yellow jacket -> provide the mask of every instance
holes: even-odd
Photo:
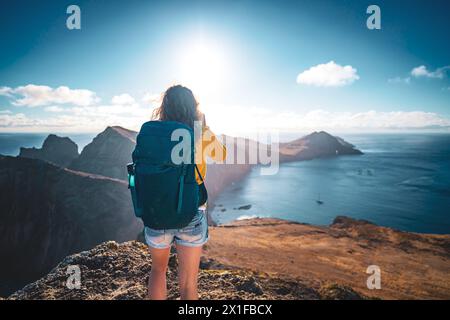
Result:
[[[195,161],[200,172],[204,180],[206,179],[206,175],[207,167],[206,158],[208,157],[215,161],[220,162],[225,161],[226,157],[226,148],[217,138],[214,133],[210,130],[208,126],[204,126],[202,130],[202,137],[196,143],[196,155]],[[196,180],[198,184],[201,184],[202,182],[196,171]]]

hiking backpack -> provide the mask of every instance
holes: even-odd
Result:
[[[145,226],[155,229],[179,229],[188,225],[198,211],[199,201],[199,186],[195,178],[195,169],[203,182],[203,179],[194,161],[194,134],[192,129],[186,125],[175,121],[148,121],[142,125],[141,129],[136,139],[136,146],[132,154],[133,163],[127,165],[129,183],[135,215],[143,220]],[[184,150],[179,154],[184,156],[182,164],[175,164],[172,159],[172,153],[175,147],[180,141],[172,141],[172,133],[178,129],[188,130],[191,150]],[[186,155],[182,155],[183,151],[188,151]]]

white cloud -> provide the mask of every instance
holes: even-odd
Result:
[[[44,110],[48,112],[61,112],[65,111],[65,109],[61,107],[57,106],[47,106],[49,107],[45,107]]]
[[[117,95],[115,96],[111,99],[111,103],[115,105],[131,105],[135,103],[135,99],[130,95],[128,93],[124,93],[124,94]]]
[[[432,71],[428,70],[426,66],[422,65],[417,67],[416,67],[411,70],[411,75],[417,78],[423,77],[428,78],[430,78],[443,79],[445,75],[445,71],[449,69],[450,69],[450,66],[446,66],[441,68],[439,68],[434,71]]]
[[[81,121],[85,121],[86,119],[64,115],[60,115],[55,117],[47,118],[32,117],[28,116],[23,113],[17,113],[15,114],[0,114],[0,128],[4,131],[10,131],[14,132],[19,131],[23,131],[40,132],[56,130],[59,132],[67,131],[71,131],[71,128],[76,128],[75,132],[83,132],[86,130],[80,130],[80,128],[86,129]]]
[[[66,113],[53,113],[47,117],[26,115],[22,113],[12,114],[0,114],[0,125],[1,131],[6,132],[74,132],[78,133],[83,132],[100,132],[107,126],[118,125],[135,130],[139,130],[141,124],[150,119],[150,112],[141,111],[137,113],[130,114],[106,112],[106,108],[94,109],[79,107],[82,109],[74,110],[68,109]]]
[[[389,84],[390,83],[397,84],[410,84],[411,80],[411,78],[409,77],[401,78],[403,77],[396,77],[394,78],[388,79]]]
[[[142,101],[143,102],[147,104],[151,104],[152,105],[157,104],[161,102],[162,96],[161,94],[157,94],[147,93],[143,96]]]
[[[303,113],[287,111],[281,112],[269,109],[253,108],[245,108],[241,106],[229,107],[212,106],[206,111],[207,123],[218,132],[226,133],[232,135],[240,135],[248,133],[273,131],[284,132],[308,132],[318,130],[325,130],[333,132],[347,131],[362,132],[400,131],[405,130],[450,130],[450,119],[436,113],[421,111],[377,111],[373,110],[361,112],[334,112],[321,109],[316,109]]]
[[[0,114],[0,128],[10,127],[17,128],[27,127],[32,126],[36,124],[36,122],[31,119],[30,119],[22,113],[19,113],[15,114]]]
[[[100,100],[93,91],[82,89],[71,89],[66,86],[61,86],[56,88],[52,88],[48,86],[30,84],[25,86],[21,86],[14,88],[4,87],[0,88],[0,94],[12,98],[12,104],[18,106],[24,106],[33,107],[44,106],[52,104],[71,104],[81,106],[86,106],[95,104]]]
[[[5,87],[0,87],[0,96],[10,96],[11,94],[12,89],[9,87],[7,87],[3,86]]]
[[[271,109],[259,108],[234,107],[214,108],[218,110],[226,110],[226,112],[207,113],[207,121],[216,132],[234,135],[241,135],[254,132],[266,132],[270,131],[287,132],[307,132],[319,130],[325,130],[333,132],[341,131],[372,132],[395,130],[450,130],[450,119],[435,113],[420,111],[398,111],[382,112],[373,110],[362,112],[335,112],[319,109],[312,110],[306,113],[286,112],[277,112]],[[100,106],[98,107],[76,107],[69,109],[65,109],[65,113],[54,113],[45,118],[41,117],[27,116],[22,113],[12,114],[6,114],[0,113],[0,127],[2,131],[67,132],[99,132],[109,125],[120,125],[133,130],[138,130],[142,124],[150,118],[151,108],[137,107],[132,107],[130,112],[125,112],[126,109],[114,109],[118,106]]]
[[[297,83],[307,85],[311,85],[321,87],[338,87],[348,85],[359,79],[359,74],[358,76],[357,71],[358,70],[349,65],[343,66],[336,64],[333,60],[325,64],[321,64],[312,67],[304,71],[297,76]]]
[[[400,111],[384,112],[376,111],[354,112],[333,112],[320,109],[315,109],[305,113],[291,112],[283,112],[274,108],[258,108],[254,107],[213,105],[207,104],[203,109],[207,116],[207,122],[218,132],[237,135],[242,132],[269,131],[276,130],[282,132],[303,132],[317,130],[343,131],[348,130],[370,130],[377,131],[389,129],[397,130],[406,129],[441,129],[450,130],[450,119],[435,113],[420,111]],[[113,97],[110,104],[104,105],[93,104],[81,105],[49,105],[44,107],[42,112],[35,114],[13,113],[9,110],[0,110],[0,126],[3,131],[48,131],[69,132],[99,132],[109,125],[120,125],[131,129],[138,130],[142,123],[150,119],[154,105],[140,104],[130,95],[125,93]],[[22,87],[14,89],[3,87],[0,92],[8,94]],[[147,98],[155,97],[158,95],[148,95]],[[49,101],[53,99],[43,99]]]
[[[31,84],[14,88],[6,87],[0,87],[0,95],[6,96],[10,101],[10,105],[36,107],[42,107],[42,112],[34,113],[21,112],[15,114],[9,110],[0,111],[0,123],[1,131],[51,132],[56,130],[60,132],[98,132],[110,125],[120,125],[131,129],[138,130],[142,124],[150,119],[153,106],[141,105],[128,93],[112,96],[110,104],[99,104],[100,100],[94,91],[86,90],[76,90],[63,86],[56,88],[52,88],[48,86],[39,86]]]
[[[381,112],[373,110],[364,112],[358,112],[354,113],[348,112],[331,112],[318,109],[311,111],[302,116],[298,116],[290,121],[291,125],[308,128],[343,129],[376,129],[380,130],[385,129],[415,129],[437,127],[450,127],[450,119],[441,116],[435,113],[420,111],[397,111]],[[284,118],[288,119],[294,115],[285,114]]]
[[[420,111],[397,111],[381,112],[373,110],[364,112],[351,113],[347,112],[329,112],[321,110],[314,110],[306,114],[302,122],[304,126],[310,127],[314,126],[330,128],[355,129],[363,128],[370,129],[415,129],[437,127],[450,127],[450,119],[441,116],[435,113]]]

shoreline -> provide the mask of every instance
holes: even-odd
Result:
[[[338,218],[343,217],[351,220],[365,223],[396,232],[409,234],[413,234],[425,236],[450,236],[450,232],[448,233],[417,232],[404,230],[399,229],[394,227],[383,225],[378,224],[372,221],[364,219],[359,219],[354,217],[348,216],[336,215],[332,222],[327,224],[318,224],[275,217],[262,217],[258,216],[239,219],[235,219],[225,223],[216,224],[210,226],[215,227],[233,227],[239,224],[247,224],[247,223],[251,225],[260,221],[264,221],[268,220],[273,221],[277,221],[281,223],[295,224],[320,228],[327,228],[333,225],[333,221]]]
[[[239,218],[230,220],[226,222],[218,222],[217,219],[212,216],[212,213],[208,212],[208,218],[212,222],[208,225],[215,227],[220,227],[230,225],[232,225],[241,221],[262,220],[267,219],[274,220],[278,220],[286,222],[319,227],[328,227],[333,222],[320,224],[321,223],[312,223],[290,219],[281,218],[273,216],[268,216],[248,215],[242,214]],[[387,225],[381,224],[374,222],[369,219],[364,219],[353,217],[349,215],[344,216],[351,219],[364,221],[371,224],[381,227],[391,229],[394,231],[414,234],[425,235],[450,235],[450,232],[439,233],[433,232],[423,232],[411,231],[402,229]],[[245,209],[236,209],[236,211],[241,211],[245,212]],[[218,206],[216,204],[211,211]],[[336,215],[334,219],[341,215]]]

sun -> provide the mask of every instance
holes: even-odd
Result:
[[[227,62],[223,48],[218,45],[213,43],[199,42],[188,47],[180,53],[179,65],[180,79],[182,84],[191,88],[195,94],[202,98],[206,99],[211,96],[220,92],[225,84],[227,75]]]

